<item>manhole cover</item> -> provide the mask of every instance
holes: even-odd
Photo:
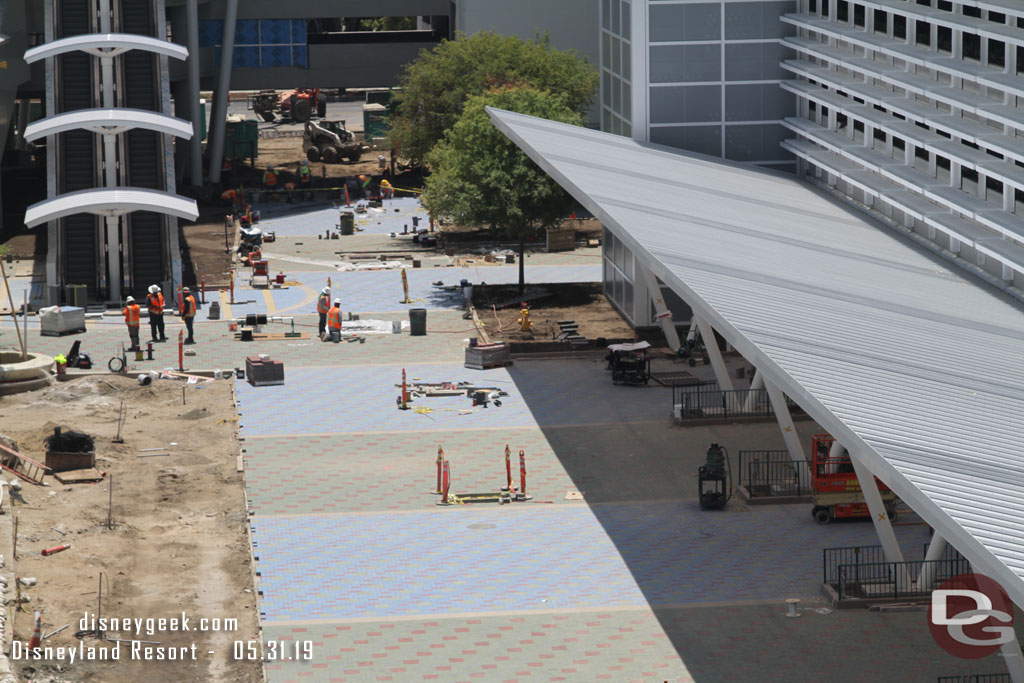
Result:
[[[496,524],[482,523],[473,523],[475,524],[468,525],[467,528],[474,529],[489,529],[496,528]]]

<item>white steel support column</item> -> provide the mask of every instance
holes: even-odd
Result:
[[[107,266],[109,275],[108,288],[108,299],[118,302],[121,300],[121,258],[120,221],[117,216],[108,215],[105,220]],[[103,163],[106,187],[111,188],[118,186],[117,177],[116,142],[114,135],[103,135]],[[113,57],[101,56],[102,106],[105,110],[115,108],[113,74]],[[100,32],[106,34],[112,33],[110,0],[99,0]]]
[[[734,388],[730,379],[727,368],[720,352],[714,332],[710,324],[702,318],[694,314],[694,318],[696,321],[703,340],[706,351],[708,353],[719,387],[723,391],[732,391]]]
[[[230,85],[230,75],[233,61],[234,37],[236,26],[238,0],[226,0],[220,67],[210,119],[208,152],[209,156],[208,176],[212,183],[219,183],[224,144],[225,127]]]
[[[199,98],[199,72],[198,17],[198,0],[187,0],[186,9],[187,46],[189,53],[187,65],[187,90],[189,101],[188,111],[193,127],[193,135],[190,141],[190,182],[194,185],[202,185],[203,178],[202,163],[202,141],[201,137],[202,125]]]
[[[672,319],[672,314],[665,303],[661,294],[661,289],[654,274],[646,267],[637,262],[635,267],[640,270],[647,286],[651,300],[655,308],[655,318],[660,324],[668,345],[672,351],[677,351],[681,348],[679,337]]]
[[[862,492],[886,558],[886,562],[904,562],[903,555],[896,538],[873,474],[866,465],[862,463],[855,453],[851,452],[850,458],[861,486]]]
[[[762,373],[759,369],[754,379],[760,377],[767,392],[781,432],[788,451],[795,468],[804,469],[808,466],[800,441],[783,393],[774,383],[763,378]]]
[[[947,547],[947,542],[938,532],[934,532],[929,544],[917,582],[917,589],[921,591],[931,590],[933,586],[935,575],[935,566],[927,563],[941,559]]]
[[[1003,644],[1000,649],[1000,653],[1004,659],[1008,672],[1013,683],[1024,683],[1024,656],[1022,656],[1020,643],[1015,636],[1013,641]]]
[[[748,413],[753,409],[753,399],[755,392],[765,387],[763,373],[755,369],[755,373],[751,380],[749,391],[744,403],[743,410]]]

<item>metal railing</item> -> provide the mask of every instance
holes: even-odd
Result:
[[[838,579],[836,586],[839,601],[857,599],[897,600],[911,598],[926,598],[930,595],[935,585],[955,576],[970,571],[970,563],[965,559],[945,559],[933,561],[885,562],[838,565],[837,570]],[[917,580],[925,566],[930,580],[919,586]]]
[[[848,566],[870,564],[886,564],[883,547],[879,544],[869,546],[858,546],[827,548],[823,548],[823,582],[835,586],[839,581],[838,567],[843,566]],[[957,561],[965,559],[952,545],[947,544],[940,561]],[[923,544],[922,549],[922,558],[927,557],[928,544]]]
[[[690,419],[728,419],[738,417],[773,417],[774,413],[767,391],[763,389],[749,389],[722,391],[716,383],[704,385],[686,385],[673,387],[673,401],[674,413],[681,422]],[[787,396],[787,404],[792,412],[799,409]]]
[[[788,451],[784,450],[742,450],[738,452],[740,485],[744,487],[751,498],[810,495],[811,489],[810,465],[805,462],[795,465]]]
[[[1012,683],[1012,679],[1008,673],[1000,673],[998,674],[980,674],[938,677],[937,683]]]

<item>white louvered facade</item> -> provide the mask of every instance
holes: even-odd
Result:
[[[783,15],[782,21],[795,27],[798,34],[782,40],[797,55],[782,64],[795,78],[780,86],[797,96],[797,115],[784,121],[794,136],[782,144],[800,160],[797,172],[930,241],[958,259],[958,263],[1020,290],[1024,287],[1024,103],[1024,1],[1007,0],[799,0],[799,12]]]

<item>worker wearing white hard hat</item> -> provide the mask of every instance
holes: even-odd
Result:
[[[122,311],[128,331],[131,343],[130,350],[135,351],[140,349],[139,340],[140,308],[135,302],[134,297],[130,295],[126,297],[126,305]]]
[[[155,284],[149,287],[148,294],[146,299],[149,321],[151,329],[152,342],[156,342],[167,341],[164,325],[163,312],[165,303],[159,286]]]
[[[332,307],[328,310],[327,321],[330,338],[331,342],[340,342],[341,338],[342,324],[342,315],[340,309],[340,299],[335,299]]]
[[[323,287],[317,301],[317,312],[319,317],[318,332],[319,337],[323,339],[325,335],[326,331],[327,316],[330,306],[330,287]]]

